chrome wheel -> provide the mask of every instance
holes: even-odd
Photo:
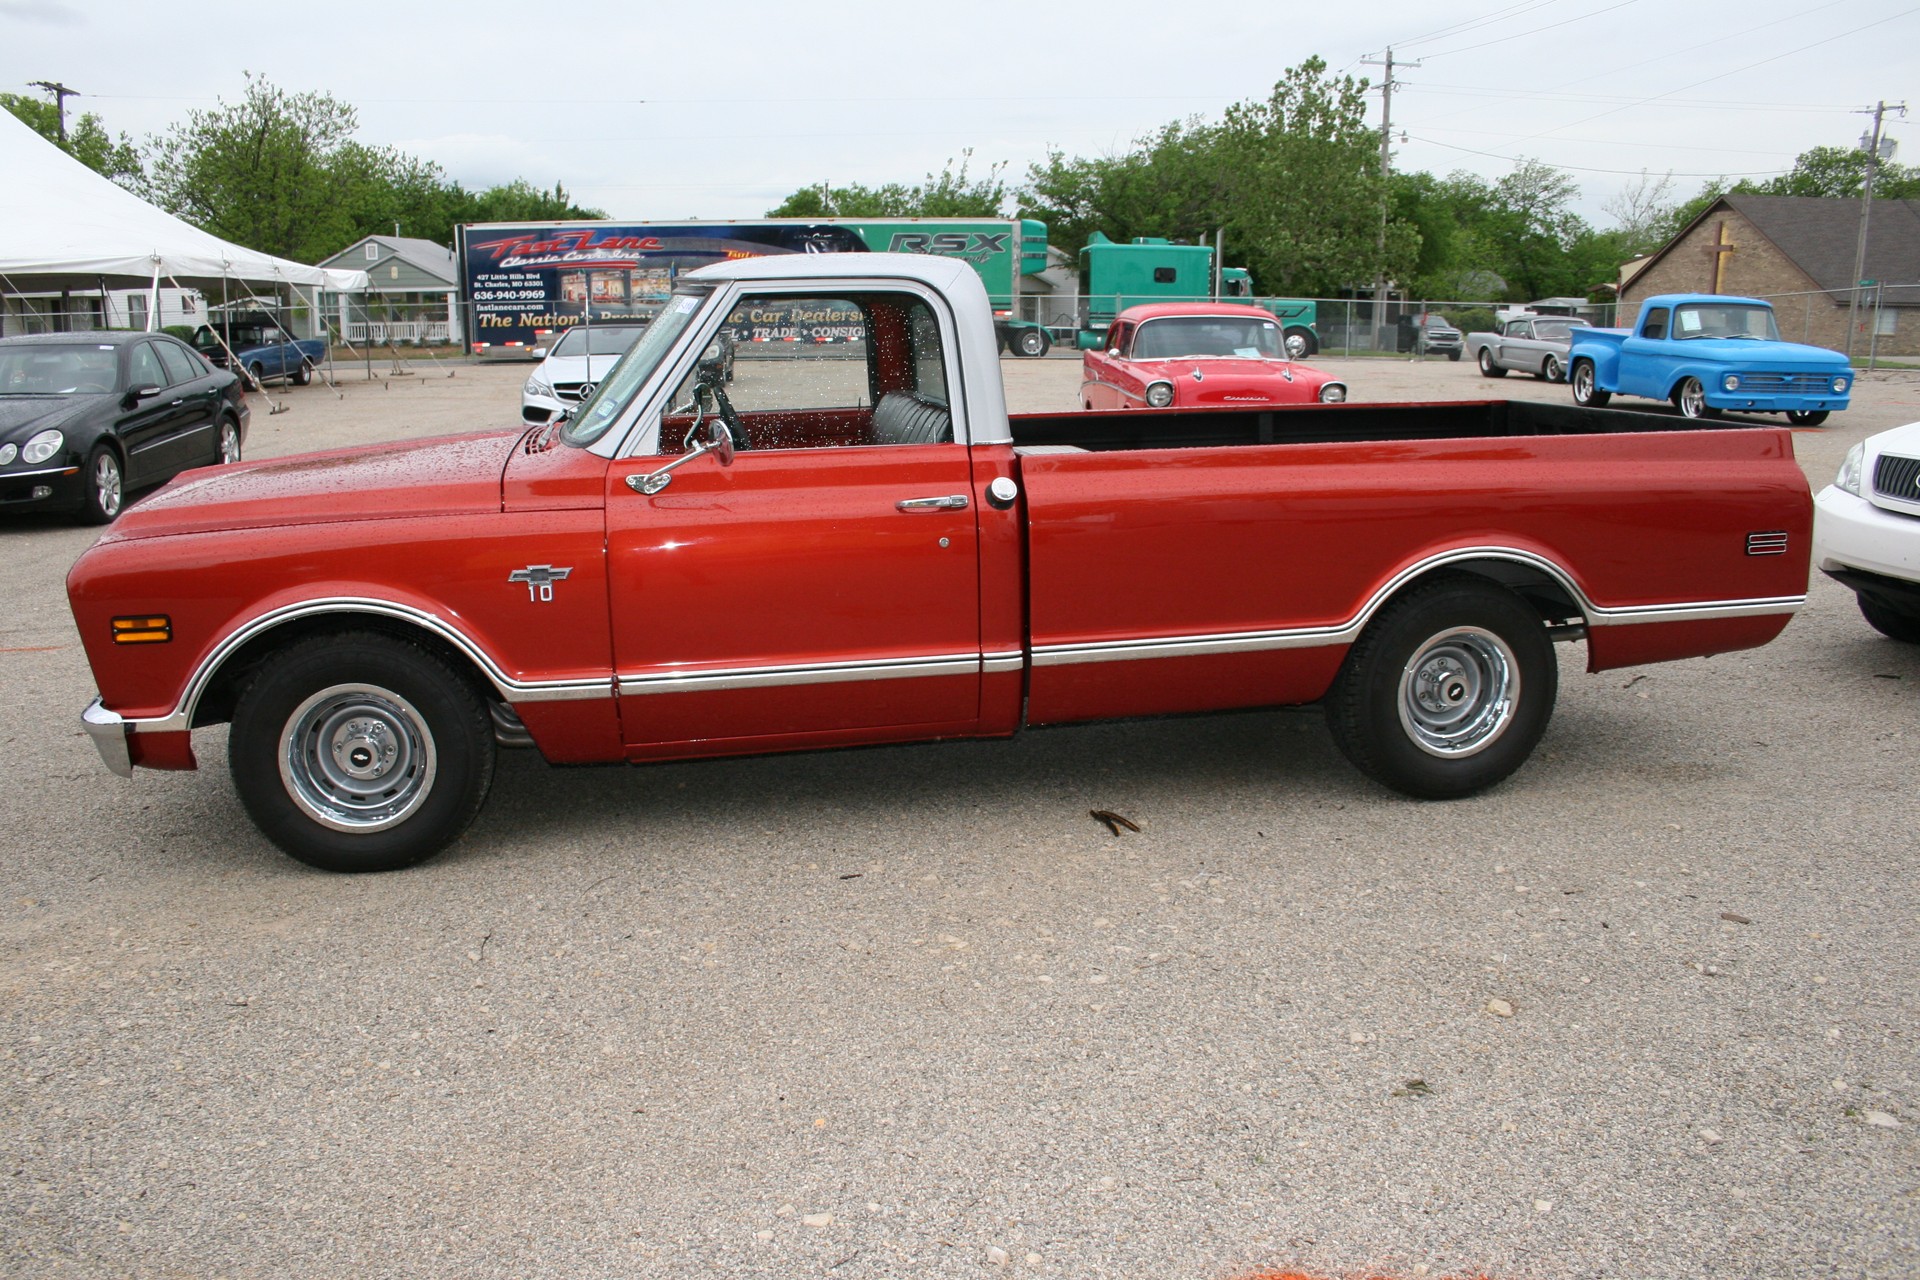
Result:
[[[1512,721],[1521,690],[1519,663],[1509,645],[1492,631],[1477,627],[1459,627],[1436,634],[1418,647],[1401,672],[1398,697],[1400,721],[1410,740],[1424,752],[1444,758],[1457,758],[1477,753],[1496,741]]]
[[[414,812],[431,793],[437,770],[435,742],[422,714],[403,697],[377,685],[341,684],[322,689],[301,703],[285,723],[278,754],[279,772],[289,795],[310,818],[331,830],[363,834],[395,826]]]
[[[1557,382],[1561,380],[1562,372],[1559,360],[1554,355],[1547,355],[1543,361],[1542,370],[1542,377],[1549,382]]]
[[[95,455],[86,477],[93,491],[87,495],[94,515],[106,522],[118,514],[123,498],[119,460],[110,449],[101,449]]]
[[[1290,359],[1299,360],[1305,358],[1308,353],[1308,342],[1305,335],[1297,332],[1289,332],[1284,339],[1285,349]]]
[[[230,420],[223,420],[220,429],[218,462],[224,466],[240,462],[242,449],[238,426]]]
[[[1680,383],[1673,393],[1673,403],[1682,416],[1691,419],[1704,419],[1717,418],[1721,411],[1708,405],[1702,383],[1696,378],[1687,378]]]

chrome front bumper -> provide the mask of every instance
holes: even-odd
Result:
[[[93,741],[107,767],[118,776],[131,778],[133,770],[128,743],[126,723],[121,716],[105,708],[101,699],[97,696],[82,713],[83,726]]]

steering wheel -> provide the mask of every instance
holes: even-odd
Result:
[[[711,392],[717,413],[728,431],[737,452],[752,448],[740,417],[717,381],[703,378],[698,385]]]

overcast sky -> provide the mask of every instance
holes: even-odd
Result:
[[[1854,145],[1876,100],[1920,106],[1920,5],[1899,0],[1511,0],[1507,2],[1187,3],[863,3],[500,3],[226,3],[213,0],[0,0],[0,89],[29,93],[32,80],[60,81],[85,95],[71,105],[138,139],[243,92],[245,70],[292,90],[324,90],[359,108],[361,139],[430,158],[471,189],[522,176],[624,218],[757,217],[803,184],[916,182],[971,147],[975,172],[1002,161],[1011,186],[1052,147],[1085,157],[1117,152],[1160,124],[1266,95],[1284,70],[1312,56],[1378,82],[1388,46],[1402,62],[1393,99],[1396,168],[1499,176],[1524,156],[1568,169],[1582,189],[1579,211],[1604,227],[1603,206],[1642,171],[1673,173],[1676,196],[1691,196],[1709,176],[1771,176],[1812,145]],[[1889,133],[1920,163],[1920,124],[1893,119]]]

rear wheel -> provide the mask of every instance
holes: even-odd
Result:
[[[1562,379],[1563,371],[1560,362],[1556,356],[1549,354],[1543,360],[1540,375],[1542,379],[1551,382],[1557,382]]]
[[[1814,411],[1787,411],[1786,416],[1789,423],[1799,426],[1816,426],[1825,422],[1829,416],[1829,411],[1823,410]]]
[[[242,444],[238,424],[231,419],[222,417],[219,424],[219,454],[216,462],[221,465],[235,464],[242,460]]]
[[[490,717],[481,697],[443,658],[414,644],[372,632],[312,637],[270,657],[247,682],[237,697],[229,741],[229,767],[242,802],[261,831],[294,858],[323,870],[348,873],[393,870],[425,860],[458,837],[478,813],[491,782],[495,754]]]
[[[1571,391],[1575,403],[1583,407],[1597,408],[1607,406],[1612,394],[1598,388],[1593,363],[1587,360],[1580,360],[1573,364],[1570,376]]]
[[[1318,352],[1318,345],[1311,330],[1297,326],[1285,329],[1283,339],[1288,356],[1296,360],[1310,357]]]
[[[78,514],[82,524],[106,524],[114,520],[122,509],[124,498],[124,477],[119,457],[108,445],[100,444],[93,449],[86,465],[84,498]]]
[[[1707,404],[1704,388],[1699,379],[1690,377],[1681,380],[1672,393],[1672,402],[1681,415],[1689,419],[1702,420],[1716,419],[1721,416],[1721,410]]]
[[[1407,592],[1375,617],[1349,653],[1324,707],[1334,742],[1358,769],[1389,787],[1416,798],[1441,799],[1467,796],[1503,780],[1525,762],[1547,726],[1557,692],[1557,666],[1545,627],[1533,609],[1506,589],[1469,576],[1436,578]]]
[[[1862,594],[1857,597],[1861,613],[1870,626],[1889,638],[1911,644],[1920,644],[1920,614],[1892,607],[1873,597]]]
[[[247,371],[249,390],[258,391],[263,390],[265,381],[264,367],[260,362],[254,362],[248,366]]]
[[[1506,376],[1507,370],[1497,364],[1491,354],[1490,348],[1482,347],[1479,352],[1477,360],[1479,369],[1483,376],[1493,378]]]

